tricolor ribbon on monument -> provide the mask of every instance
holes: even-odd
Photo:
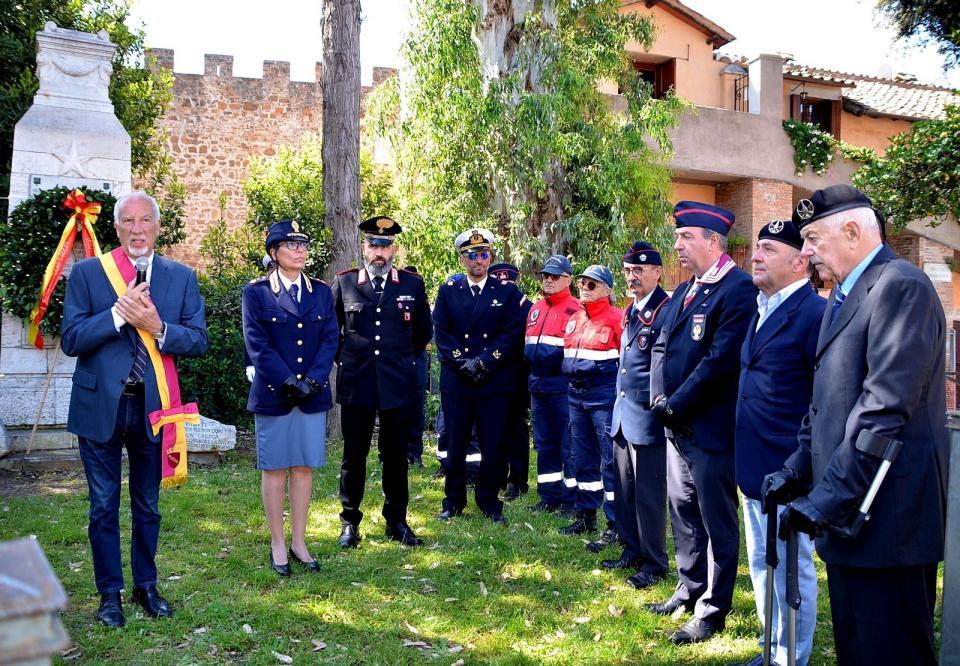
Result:
[[[187,477],[186,422],[200,424],[200,418],[197,403],[182,404],[177,373],[173,357],[160,352],[156,341],[149,332],[138,328],[137,332],[146,347],[156,380],[156,388],[159,393],[161,408],[151,413],[149,417],[154,434],[161,433],[162,459],[162,478],[161,485],[164,489],[185,484]],[[136,278],[136,269],[120,247],[99,257],[108,279],[119,298],[126,292],[128,284]]]
[[[38,349],[44,349],[44,340],[40,331],[40,324],[46,313],[53,293],[72,252],[78,231],[81,236],[85,257],[99,256],[101,251],[92,227],[102,210],[99,202],[87,201],[82,190],[74,189],[63,202],[64,207],[74,211],[65,226],[58,244],[45,270],[41,286],[39,299],[31,312],[27,333],[28,339]]]

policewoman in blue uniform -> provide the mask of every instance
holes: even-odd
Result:
[[[455,241],[465,273],[464,278],[447,281],[440,287],[433,312],[436,345],[441,366],[441,399],[444,418],[450,435],[444,500],[438,520],[448,521],[462,513],[467,504],[466,483],[466,457],[472,429],[476,426],[482,456],[475,486],[476,505],[486,517],[497,523],[505,522],[502,513],[503,503],[498,497],[505,469],[502,459],[501,442],[510,393],[507,388],[514,380],[514,369],[524,322],[521,307],[526,299],[514,283],[497,280],[488,274],[493,254],[494,235],[489,230],[476,228],[459,234]]]
[[[695,275],[675,291],[664,315],[661,335],[652,352],[651,391],[655,416],[668,429],[667,486],[676,562],[680,580],[671,599],[647,607],[656,614],[671,615],[681,606],[695,616],[669,638],[676,644],[703,641],[722,629],[731,607],[739,554],[739,533],[734,455],[734,426],[741,346],[756,308],[757,288],[726,252],[726,236],[736,219],[730,210],[694,201],[679,201],[674,208],[676,248],[681,264]]]
[[[670,298],[659,284],[662,271],[662,256],[651,244],[638,240],[623,256],[623,273],[634,299],[624,311],[624,328],[620,342],[620,367],[610,429],[613,440],[615,511],[619,535],[624,547],[621,557],[600,562],[607,569],[635,568],[636,572],[627,581],[639,590],[649,587],[664,579],[668,566],[665,541],[666,519],[666,441],[663,427],[650,411],[650,364],[652,348],[662,325],[662,315]]]
[[[341,406],[341,424],[344,441],[344,452],[340,475],[341,529],[339,544],[342,548],[355,548],[360,540],[359,525],[364,515],[360,509],[366,478],[366,460],[370,449],[375,421],[379,420],[379,450],[382,461],[383,510],[386,537],[408,546],[420,546],[422,541],[407,524],[408,480],[407,444],[417,402],[418,369],[415,363],[432,337],[432,323],[423,280],[418,274],[395,268],[392,262],[397,251],[396,236],[402,231],[399,224],[389,217],[377,216],[361,222],[358,227],[363,236],[362,253],[363,266],[343,271],[336,276],[332,289],[341,339],[337,376],[337,401]]]
[[[247,408],[256,416],[257,468],[262,471],[262,496],[271,538],[270,564],[279,576],[290,576],[290,559],[313,571],[319,571],[319,566],[309,553],[305,541],[307,514],[312,491],[312,469],[325,465],[326,413],[333,405],[329,378],[337,350],[338,336],[336,316],[331,291],[325,283],[302,273],[311,240],[298,221],[285,219],[270,226],[266,240],[266,250],[277,265],[277,269],[247,285],[243,292],[243,328],[246,351],[254,368]],[[285,544],[283,517],[286,484],[289,476],[291,543],[288,551]]]

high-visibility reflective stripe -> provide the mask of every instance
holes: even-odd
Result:
[[[562,472],[558,472],[554,473],[538,474],[537,479],[538,483],[543,483],[558,482],[563,481]]]
[[[611,502],[615,501],[615,493],[613,492],[605,492],[605,500]]]
[[[578,482],[578,489],[589,492],[598,491],[603,491],[603,481],[595,481],[593,482]]]
[[[564,485],[569,488],[577,487],[577,482],[576,478],[564,478]]]
[[[577,358],[587,360],[600,360],[619,359],[619,349],[603,350],[595,350],[572,348],[564,348],[564,358]]]
[[[443,459],[447,458],[447,451],[443,450],[438,450],[437,453],[437,458],[439,459]]]
[[[465,457],[466,462],[478,462],[482,460],[482,456],[479,452],[474,454],[469,454]]]
[[[562,347],[564,343],[564,337],[542,335],[540,336],[525,336],[525,344],[543,344],[553,346]]]

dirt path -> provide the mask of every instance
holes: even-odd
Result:
[[[37,473],[26,473],[22,474],[0,470],[0,498],[23,497],[45,494],[77,494],[85,491],[86,485],[84,476],[81,471]]]

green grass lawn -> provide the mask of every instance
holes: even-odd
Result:
[[[410,523],[426,542],[425,548],[405,549],[383,537],[379,465],[371,453],[362,544],[357,550],[341,551],[337,546],[339,503],[337,493],[340,451],[333,446],[328,467],[317,471],[307,541],[323,570],[316,575],[295,568],[293,577],[281,580],[268,567],[269,541],[260,501],[259,476],[249,452],[232,452],[221,466],[193,468],[186,487],[161,493],[163,524],[158,559],[161,590],[175,606],[174,617],[159,621],[141,616],[125,598],[128,625],[122,630],[105,629],[93,619],[98,603],[86,534],[86,492],[0,499],[0,539],[35,535],[71,598],[63,621],[75,645],[58,663],[184,664],[201,663],[292,663],[396,664],[405,663],[464,664],[733,664],[755,656],[759,630],[743,553],[732,612],[725,632],[703,644],[676,648],[666,638],[681,622],[644,612],[642,604],[668,599],[676,582],[675,574],[651,590],[638,592],[625,583],[626,574],[601,570],[598,557],[586,551],[582,539],[556,534],[565,519],[531,513],[535,491],[505,508],[509,526],[491,525],[474,507],[448,525],[437,522],[443,482],[430,476],[434,465],[410,471]],[[814,664],[833,664],[833,645],[825,578],[822,567]],[[129,522],[128,499],[125,492],[121,516],[127,581]]]

